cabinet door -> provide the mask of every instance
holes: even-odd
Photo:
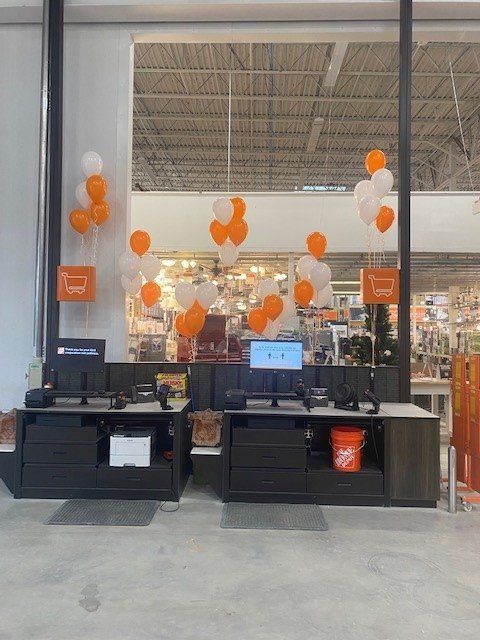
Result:
[[[440,500],[440,436],[439,419],[390,419],[390,445],[389,449],[390,465],[390,494],[392,501],[408,502]]]

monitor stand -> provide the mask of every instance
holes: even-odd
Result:
[[[81,373],[81,391],[83,391],[87,392],[87,385],[88,387],[87,380],[87,374],[85,373]],[[88,405],[87,396],[85,396],[81,398],[80,405],[85,406],[83,405]]]
[[[277,394],[278,390],[278,372],[274,369],[272,376],[272,392]],[[278,400],[277,398],[273,397],[271,403],[271,407],[277,408],[279,407]]]

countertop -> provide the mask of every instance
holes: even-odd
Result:
[[[126,415],[145,414],[168,415],[177,414],[184,410],[191,402],[189,398],[185,399],[169,399],[168,402],[173,408],[172,410],[162,410],[158,402],[131,404],[127,404],[126,408],[117,410],[113,409],[109,409],[110,405],[110,401],[105,399],[93,398],[88,399],[88,405],[80,405],[80,398],[66,400],[59,399],[56,405],[45,408],[20,408],[20,410],[26,412],[82,413],[98,413],[119,414]]]

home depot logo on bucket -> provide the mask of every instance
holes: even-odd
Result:
[[[342,448],[334,448],[334,466],[339,467],[344,469],[353,467],[355,456],[355,447],[350,447]]]

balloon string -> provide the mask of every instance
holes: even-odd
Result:
[[[230,304],[230,300],[231,290],[229,284],[226,284],[226,301],[225,308],[226,320],[225,325],[226,347],[226,361],[228,364],[229,358],[229,324]],[[228,283],[228,279],[227,282]]]
[[[88,301],[86,304],[85,323],[85,335],[86,339],[88,337],[89,327],[89,318],[90,304]]]
[[[228,107],[228,129],[227,168],[227,192],[230,193],[231,167],[231,135],[232,113],[232,74],[230,71],[229,76],[229,84]]]

